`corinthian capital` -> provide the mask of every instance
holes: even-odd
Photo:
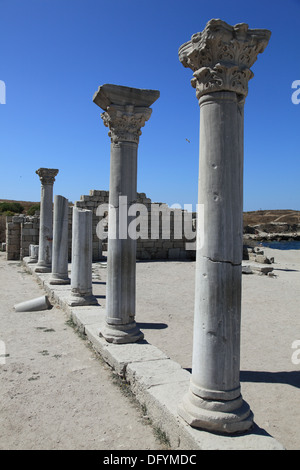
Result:
[[[105,126],[109,128],[109,135],[112,143],[117,143],[121,141],[138,143],[141,132],[141,128],[150,117],[152,112],[149,106],[157,100],[160,94],[158,90],[146,90],[108,84],[99,87],[98,91],[94,95],[93,100],[97,105],[105,111],[101,116]]]
[[[101,114],[105,126],[110,129],[108,134],[111,138],[111,142],[116,143],[120,141],[134,142],[139,143],[139,136],[142,134],[141,129],[145,124],[146,121],[150,118],[152,111],[150,108],[139,107],[135,107],[131,105],[122,106],[114,105],[110,105],[105,112]]]
[[[54,184],[55,178],[59,171],[58,169],[40,168],[35,172],[37,173],[38,175],[42,184]]]
[[[262,53],[267,45],[271,35],[271,31],[264,29],[249,29],[247,24],[243,23],[232,26],[219,19],[212,19],[207,24],[203,32],[196,33],[192,36],[191,40],[183,44],[179,49],[179,59],[184,66],[192,69],[194,78],[191,81],[192,86],[196,89],[196,95],[198,99],[204,94],[216,91],[233,91],[245,98],[248,93],[248,82],[254,75],[250,68],[256,60],[259,53]]]

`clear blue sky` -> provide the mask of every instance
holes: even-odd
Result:
[[[0,79],[6,84],[6,104],[0,104],[0,198],[36,201],[40,200],[40,183],[35,171],[40,167],[59,168],[53,192],[74,201],[91,189],[109,189],[110,139],[100,117],[100,109],[92,101],[93,94],[101,84],[107,83],[160,90],[160,97],[154,104],[151,118],[142,130],[138,155],[138,192],[145,192],[154,202],[160,202],[196,205],[197,196],[199,133],[199,108],[194,90],[191,86],[192,71],[183,67],[178,59],[178,48],[195,33],[203,30],[207,22],[213,18],[220,18],[232,25],[245,21],[251,28],[265,28],[273,31],[269,44],[252,68],[255,77],[249,82],[249,91],[245,107],[244,211],[263,209],[300,209],[300,105],[292,104],[292,83],[300,78],[300,0],[207,1],[169,0],[0,0],[0,40],[1,46]]]

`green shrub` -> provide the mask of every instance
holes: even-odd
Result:
[[[15,214],[16,213],[8,210],[3,212],[2,211],[2,215],[6,217],[7,216],[14,216]]]
[[[33,204],[32,207],[31,205],[27,211],[27,215],[33,215],[37,212],[35,211],[40,211],[40,205],[38,202],[37,204]]]
[[[22,213],[24,210],[24,208],[20,203],[16,202],[1,202],[0,205],[0,213],[3,213],[9,211],[13,213],[13,214],[18,213]]]

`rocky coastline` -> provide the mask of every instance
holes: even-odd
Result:
[[[254,243],[259,242],[282,241],[300,241],[300,224],[276,223],[264,223],[262,224],[252,225],[248,225],[244,226],[244,232],[243,237],[244,239],[244,243],[252,245]]]

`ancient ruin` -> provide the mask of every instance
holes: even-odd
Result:
[[[232,433],[249,430],[253,423],[253,416],[248,404],[242,398],[240,384],[240,328],[241,306],[241,279],[243,244],[243,130],[244,103],[248,92],[248,81],[254,76],[250,68],[256,60],[258,54],[264,51],[271,34],[268,30],[250,30],[247,24],[238,24],[232,27],[223,21],[212,19],[206,26],[203,32],[194,34],[190,40],[179,48],[179,59],[184,66],[193,69],[192,85],[195,89],[200,108],[200,136],[198,204],[203,206],[204,227],[202,240],[198,231],[197,238],[195,306],[192,374],[189,391],[179,408],[180,415],[192,426],[219,432]]]
[[[50,284],[69,284],[70,280],[68,276],[68,200],[62,196],[55,194],[54,199],[53,243],[52,262],[51,279]]]
[[[72,205],[64,196],[56,195],[53,202],[53,186],[58,169],[41,168],[36,171],[41,181],[41,215],[10,217],[7,222],[7,259],[24,259],[28,270],[36,275],[52,298],[65,308],[75,322],[95,345],[95,350],[103,354],[107,363],[112,365],[120,377],[128,377],[141,395],[156,403],[156,415],[172,416],[177,441],[184,435],[185,443],[198,442],[200,429],[225,436],[249,431],[254,422],[253,413],[241,394],[240,375],[241,285],[242,272],[272,273],[274,259],[267,258],[261,248],[243,247],[243,153],[244,105],[248,90],[248,81],[253,77],[252,66],[267,46],[271,34],[269,30],[251,29],[244,23],[231,26],[216,18],[207,23],[206,27],[178,49],[181,64],[193,71],[192,85],[195,89],[200,108],[200,133],[198,207],[201,211],[200,224],[195,214],[154,202],[144,193],[137,193],[137,167],[138,147],[141,130],[152,114],[151,106],[160,97],[160,92],[109,84],[101,85],[92,100],[102,109],[101,117],[110,137],[110,173],[109,190],[92,190]],[[196,260],[195,269],[196,274],[194,308],[193,362],[191,374],[146,341],[136,319],[136,259],[141,260]],[[107,268],[105,309],[101,307],[99,292],[93,294],[92,262],[97,262]],[[51,308],[47,297],[41,297],[15,307],[19,312]],[[138,236],[130,236],[136,214],[136,204],[142,205],[139,217],[141,229]],[[166,384],[166,378],[171,378],[161,396],[155,396],[156,390]],[[228,440],[222,440],[223,449],[228,445]],[[176,387],[175,406],[172,393]],[[179,399],[179,391],[186,391]],[[249,263],[243,266],[243,258]],[[171,406],[165,406],[171,398]],[[188,231],[186,221],[191,225]]]
[[[141,331],[137,328],[135,320],[136,286],[136,240],[128,236],[128,220],[120,226],[121,205],[125,203],[126,209],[137,199],[137,155],[139,139],[141,132],[141,128],[150,117],[152,112],[150,106],[159,98],[159,91],[151,90],[144,90],[107,84],[99,87],[92,100],[105,111],[101,115],[105,126],[109,127],[109,136],[111,140],[111,158],[110,175],[108,237],[108,251],[107,268],[108,272],[107,287],[106,326],[101,333],[109,342],[121,343],[134,342],[144,337]]]
[[[51,272],[52,254],[53,224],[53,185],[55,180],[55,176],[57,175],[59,170],[57,169],[40,168],[36,172],[41,180],[41,194],[40,217],[39,246],[38,264],[37,262],[36,272]]]
[[[92,289],[92,213],[91,211],[74,207],[73,212],[72,241],[72,252],[71,275],[71,294],[67,304],[71,306],[96,305],[98,300],[93,296]]]

